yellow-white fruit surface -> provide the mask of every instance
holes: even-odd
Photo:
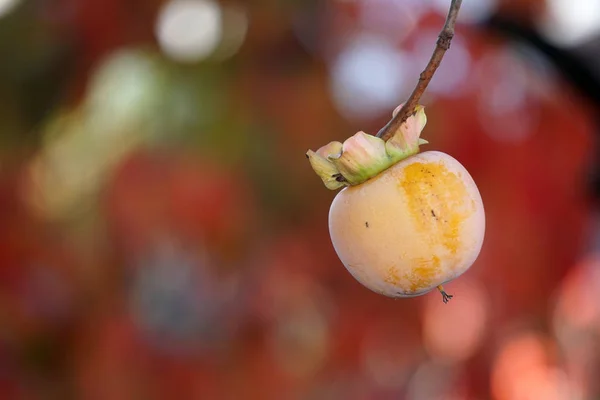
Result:
[[[421,295],[459,276],[469,269],[479,254],[484,239],[485,225],[484,207],[477,187],[469,173],[457,160],[442,152],[428,151],[407,158],[360,185],[347,187],[338,193],[331,206],[329,216],[329,230],[336,253],[350,273],[362,284],[375,292],[391,297],[409,297]]]

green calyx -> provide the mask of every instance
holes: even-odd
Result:
[[[419,145],[429,143],[419,137],[427,121],[423,106],[417,106],[414,113],[404,122],[387,142],[380,138],[361,131],[349,138],[343,143],[334,141],[322,147],[316,151],[309,150],[306,154],[313,169],[322,180],[327,188],[331,190],[336,190],[344,186],[350,186],[357,185],[375,176],[400,161],[419,152]],[[395,116],[402,106],[393,111]]]

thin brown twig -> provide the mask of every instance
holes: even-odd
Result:
[[[415,108],[440,64],[446,52],[450,47],[451,41],[454,35],[456,21],[462,0],[452,0],[448,14],[443,28],[439,35],[434,51],[429,62],[426,67],[420,75],[418,82],[411,95],[397,115],[393,118],[380,130],[376,136],[386,140],[390,139],[400,126],[408,117],[414,113]]]

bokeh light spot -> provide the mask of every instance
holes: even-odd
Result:
[[[157,110],[157,106],[164,92],[161,80],[163,71],[153,54],[131,49],[127,49],[114,53],[99,66],[90,84],[89,93],[84,106],[88,117],[93,119],[97,132],[105,138],[112,133],[128,131],[135,127],[139,127],[140,122],[152,121]]]
[[[539,106],[532,87],[536,84],[536,78],[522,61],[507,47],[489,52],[482,57],[475,69],[475,74],[480,90],[478,94],[479,118],[486,134],[498,142],[517,143],[522,143],[530,138],[539,117]]]
[[[497,4],[498,0],[465,0],[462,5],[458,19],[459,22],[472,24],[480,22],[491,14],[494,10]],[[433,5],[440,14],[444,15],[448,12],[449,2],[446,0],[431,0]]]
[[[4,16],[10,12],[19,4],[21,0],[0,0],[0,17]]]
[[[574,328],[583,329],[587,329],[595,324],[600,325],[600,305],[596,298],[600,289],[600,256],[596,255],[585,260],[574,270],[567,277],[564,281],[559,293],[558,303],[555,312],[556,326],[561,329],[566,324]]]
[[[221,42],[215,52],[215,57],[219,60],[224,60],[236,54],[244,42],[248,29],[249,22],[246,10],[242,6],[232,5],[223,6],[222,14],[223,22],[223,29]]]
[[[463,41],[459,38],[454,38],[452,42],[452,51],[447,52],[442,63],[428,86],[427,93],[448,96],[461,96],[469,87],[469,82],[468,78],[472,68],[471,56]],[[417,78],[422,69],[428,62],[436,43],[439,32],[435,30],[431,30],[420,33],[414,45],[414,59],[413,64],[415,68],[413,72]]]
[[[331,90],[335,104],[342,115],[349,119],[366,119],[375,117],[386,111],[391,112],[396,107],[406,90],[406,74],[409,61],[402,51],[398,49],[386,40],[377,36],[364,34],[357,36],[339,56],[333,64],[331,73],[332,77]]]
[[[491,386],[493,397],[498,400],[527,399],[537,399],[560,400],[574,398],[568,394],[571,392],[570,384],[566,375],[562,370],[552,363],[551,349],[554,347],[551,339],[534,332],[524,332],[507,341],[501,349],[493,365]]]
[[[222,34],[222,11],[218,3],[208,0],[173,0],[165,5],[161,11],[156,26],[156,33],[161,48],[166,55],[179,62],[193,62],[201,60],[211,55],[220,42]]]
[[[368,31],[386,35],[393,38],[399,43],[416,27],[423,7],[417,5],[418,3],[407,5],[405,0],[362,0],[360,4],[360,23],[364,29]]]
[[[458,293],[449,305],[443,304],[438,296],[429,296],[424,310],[423,333],[425,347],[430,355],[439,360],[449,362],[456,362],[464,360],[473,355],[480,345],[484,336],[488,310],[488,300],[482,287],[476,282],[465,277],[447,288],[451,292]]]
[[[583,42],[599,32],[600,32],[600,1],[596,0],[549,0],[547,9],[548,13],[541,22],[541,27],[545,35],[555,42],[564,45],[575,45]]]

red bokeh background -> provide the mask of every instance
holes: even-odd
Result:
[[[357,33],[365,29],[360,13],[394,4],[406,26],[401,39],[392,42],[399,52],[420,47],[421,32],[437,31],[444,20],[437,7],[417,9],[415,1],[220,2],[243,9],[249,24],[240,48],[230,56],[185,62],[170,59],[157,39],[156,20],[168,1],[58,0],[50,3],[24,0],[0,18],[0,51],[4,52],[0,76],[0,256],[0,399],[499,399],[595,399],[600,393],[595,377],[600,373],[600,259],[595,252],[595,209],[587,179],[593,166],[596,108],[547,62],[481,25],[460,22],[456,36],[465,55],[464,77],[448,90],[433,90],[424,97],[429,122],[423,134],[433,149],[449,153],[467,167],[479,186],[486,210],[486,237],[481,256],[467,274],[446,287],[456,297],[445,306],[436,292],[414,299],[388,299],[369,291],[352,279],[334,253],[327,230],[327,210],[335,193],[326,191],[305,160],[305,151],[363,130],[374,133],[388,120],[394,105],[366,114],[348,112],[332,92],[336,60]],[[490,10],[532,26],[547,5],[544,1],[493,1]],[[409,57],[411,65],[400,78],[410,83],[391,101],[402,103],[423,62]],[[441,65],[439,86],[459,75],[453,63]],[[361,108],[359,95],[343,100]],[[392,35],[383,28],[375,35]]]

